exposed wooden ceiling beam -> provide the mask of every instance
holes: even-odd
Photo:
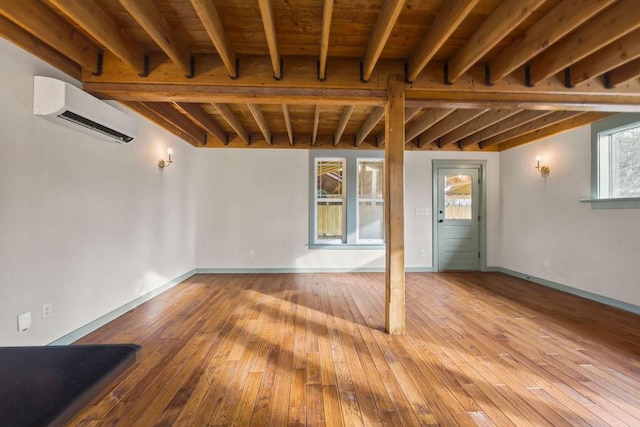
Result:
[[[260,10],[265,33],[271,60],[273,71],[273,75],[276,80],[282,79],[282,70],[279,53],[274,19],[273,12],[271,5],[271,0],[258,0]]]
[[[333,5],[333,0],[324,0],[321,35],[320,50],[318,73],[318,79],[322,81],[326,79],[327,59],[329,43],[329,37],[332,17]]]
[[[203,138],[199,135],[195,137],[185,132],[175,125],[160,113],[150,107],[148,103],[138,102],[122,102],[122,104],[143,116],[192,145],[196,147],[203,143]],[[206,136],[204,140],[206,143]]]
[[[75,79],[80,80],[82,75],[81,66],[70,59],[65,55],[46,44],[36,37],[2,16],[0,16],[0,36],[10,41],[43,60],[53,65]]]
[[[482,149],[499,144],[515,137],[521,136],[526,134],[560,122],[570,118],[584,113],[585,112],[573,111],[556,111],[538,118],[520,126],[516,127],[487,139],[482,140],[479,144],[480,148]]]
[[[584,25],[534,58],[529,63],[529,82],[534,85],[539,83],[617,39],[632,31],[640,26],[640,21],[638,17],[638,0],[620,0]]]
[[[258,125],[258,126],[268,145],[272,145],[272,135],[267,122],[258,104],[247,104],[251,114]]]
[[[250,145],[250,138],[246,130],[242,124],[240,120],[232,109],[227,104],[219,103],[212,103],[213,106],[223,118],[242,140],[246,145]]]
[[[536,140],[554,135],[589,124],[607,117],[611,115],[611,113],[594,112],[586,112],[562,121],[560,122],[507,140],[499,144],[499,150],[502,151],[532,142]]]
[[[624,84],[639,77],[640,77],[640,59],[636,59],[617,68],[608,72],[607,75],[607,80],[608,86],[613,88]]]
[[[214,136],[214,137],[225,145],[228,145],[228,135],[199,104],[191,103],[175,103],[183,112],[187,116],[194,122],[200,126],[205,130]]]
[[[552,111],[543,111],[527,110],[500,121],[480,131],[466,137],[458,142],[461,149],[465,149],[484,140],[488,139],[494,136],[510,130],[552,113]]]
[[[317,105],[315,106],[314,117],[312,134],[311,145],[315,147],[316,143],[318,134],[319,121],[320,113],[320,107],[321,106]]]
[[[606,46],[598,51],[575,64],[570,67],[570,85],[575,86],[579,85],[610,70],[614,69],[639,57],[640,57],[640,30],[636,30]]]
[[[418,136],[418,146],[421,147],[432,143],[438,140],[439,138],[476,118],[487,111],[486,109],[458,109],[426,130]],[[444,145],[439,144],[441,149]]]
[[[396,22],[406,0],[387,0],[383,3],[381,11],[368,44],[363,60],[362,69],[362,81],[368,81]]]
[[[61,10],[83,29],[97,40],[124,62],[134,69],[140,74],[146,74],[147,70],[145,66],[144,53],[140,47],[122,31],[119,25],[95,2],[89,2],[82,0],[49,0]]]
[[[503,0],[501,4],[487,17],[474,33],[470,36],[462,47],[452,56],[448,62],[448,80],[453,83],[459,78],[485,54],[491,49],[545,1],[543,0]]]
[[[99,50],[92,42],[79,32],[76,31],[52,10],[39,0],[0,0],[0,14],[33,35],[44,43],[50,46],[88,70],[97,71],[98,57]]]
[[[170,103],[146,103],[145,107],[161,116],[177,128],[197,140],[198,145],[207,145],[207,133],[187,117],[179,111]]]
[[[220,56],[223,62],[228,75],[233,78],[237,78],[238,74],[236,66],[236,56],[228,36],[222,24],[219,16],[213,2],[208,0],[191,0],[191,3],[211,40],[216,50]]]
[[[412,82],[425,67],[473,8],[477,4],[479,0],[454,0],[450,1],[445,1],[441,10],[430,28],[429,34],[422,40],[409,60],[407,67],[407,80]]]
[[[405,125],[414,118],[422,111],[422,107],[409,107],[405,109]],[[386,141],[386,131],[383,131],[377,135],[376,140],[376,147],[383,147]]]
[[[375,107],[373,111],[372,111],[356,133],[355,144],[356,147],[360,146],[365,139],[382,118],[384,115],[384,107]]]
[[[182,70],[183,74],[190,76],[192,71],[190,64],[190,53],[186,45],[154,4],[152,0],[119,0],[122,5],[136,21],[177,66]]]
[[[490,79],[493,82],[499,81],[512,72],[518,67],[553,44],[611,4],[615,0],[564,0],[502,50],[489,61]]]
[[[291,119],[289,111],[287,104],[282,104],[282,108],[285,124],[287,130],[287,134],[290,146],[294,146],[294,137],[293,135]]]
[[[471,121],[444,135],[440,138],[439,145],[443,147],[451,144],[456,143],[466,137],[482,130],[522,111],[518,109],[511,109],[503,110],[497,109],[495,110],[490,110]]]
[[[406,143],[412,140],[435,124],[455,111],[455,109],[434,108],[427,111],[421,116],[410,126],[406,129],[405,134]]]
[[[336,129],[334,133],[334,140],[333,145],[336,146],[338,145],[346,127],[352,114],[354,110],[354,106],[346,106],[343,110],[338,124]]]

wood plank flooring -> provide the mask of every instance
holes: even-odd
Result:
[[[197,275],[80,340],[78,344],[103,343],[137,343],[143,347],[141,359],[72,420],[71,425],[195,425],[267,425],[352,426],[473,425],[488,426],[599,425],[627,426],[640,425],[640,317],[498,273],[409,273],[406,277],[407,334],[393,337],[384,333],[384,274],[373,273],[342,274]]]

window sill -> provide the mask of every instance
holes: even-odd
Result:
[[[597,199],[583,199],[579,202],[586,203],[590,203],[592,209],[640,209],[640,197],[632,197],[630,198],[619,198]]]
[[[329,250],[384,250],[387,246],[384,244],[325,244],[315,243],[309,245],[309,249],[316,250],[314,249]]]

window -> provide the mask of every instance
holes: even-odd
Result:
[[[357,207],[358,211],[357,242],[376,243],[384,243],[384,197],[383,193],[384,185],[384,162],[380,159],[373,160],[367,159],[358,159],[358,182]]]
[[[316,241],[326,243],[343,243],[345,236],[345,223],[344,219],[345,209],[345,159],[318,159],[316,162],[316,201],[315,205],[316,215]]]
[[[378,247],[384,243],[384,169],[383,152],[369,151],[348,152],[335,150],[329,151],[319,151],[311,150],[310,157],[312,174],[310,221],[310,242],[312,247]]]
[[[640,115],[634,114],[621,114],[592,125],[592,199],[593,207],[604,208],[640,208]]]

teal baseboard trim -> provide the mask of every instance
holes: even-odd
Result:
[[[431,267],[406,267],[405,270],[406,273],[429,273],[434,272],[434,269]]]
[[[361,272],[384,272],[384,267],[357,267],[353,268],[345,267],[337,267],[335,268],[201,268],[197,269],[198,274],[274,274],[283,273],[287,274],[322,273],[338,273]]]
[[[503,272],[503,269],[500,267],[491,266],[487,266],[481,271],[486,272]]]
[[[145,302],[166,291],[194,275],[197,273],[197,268],[190,271],[143,295],[120,307],[83,326],[64,336],[50,343],[49,345],[69,345],[88,334],[94,331],[112,321],[129,311]]]
[[[385,271],[384,267],[369,267],[341,268],[336,268],[201,268],[197,269],[198,274],[274,274],[283,273],[288,274],[323,273],[331,273],[372,272],[381,273]],[[409,267],[404,270],[409,273],[418,272],[433,272],[432,267]]]
[[[597,302],[603,304],[636,314],[640,315],[640,307],[632,304],[597,294],[575,288],[537,277],[516,271],[504,268],[499,268],[499,272],[512,276],[527,280],[532,282],[538,284]]]

